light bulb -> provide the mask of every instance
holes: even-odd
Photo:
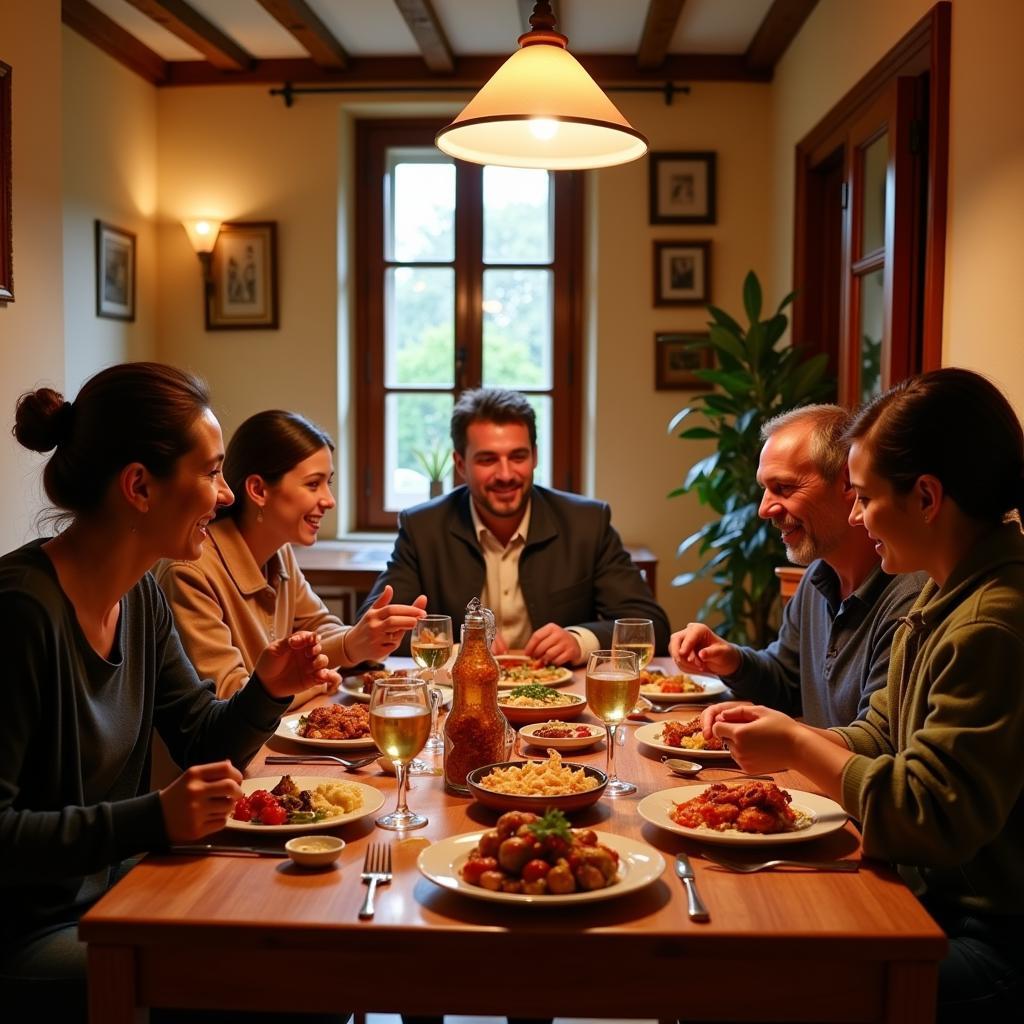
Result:
[[[545,141],[554,138],[558,131],[558,125],[557,121],[547,118],[531,118],[529,121],[529,128],[532,135],[539,140]]]

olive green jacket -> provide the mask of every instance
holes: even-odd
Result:
[[[844,806],[862,825],[865,853],[914,869],[930,895],[945,903],[976,911],[1004,914],[1024,914],[1024,555],[1024,537],[1016,524],[1005,524],[972,549],[941,589],[930,580],[894,637],[887,685],[873,694],[866,719],[837,730],[856,755],[845,766],[842,782]]]

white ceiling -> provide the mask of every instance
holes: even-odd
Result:
[[[416,56],[420,51],[393,0],[308,0],[310,6],[352,57]],[[772,4],[772,0],[687,0],[670,43],[669,54],[743,54]],[[649,0],[559,0],[556,8],[560,19],[558,29],[568,36],[570,50],[576,53],[635,54],[643,28]],[[434,10],[455,56],[511,54],[523,29],[517,0],[433,0]],[[191,6],[258,59],[307,57],[301,45],[255,0],[188,0]],[[96,7],[167,61],[203,61],[200,53],[123,0],[89,0]]]

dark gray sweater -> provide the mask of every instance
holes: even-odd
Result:
[[[0,934],[8,940],[33,929],[75,920],[105,888],[109,870],[123,859],[167,844],[159,795],[148,791],[152,731],[156,727],[176,761],[183,766],[229,758],[241,769],[271,733],[289,702],[272,699],[260,685],[248,685],[227,701],[216,700],[212,682],[201,682],[183,651],[163,594],[149,573],[122,598],[118,633],[109,660],[99,656],[88,643],[50,562],[38,540],[0,558],[0,673],[3,711],[0,715],[0,888],[4,909]]]

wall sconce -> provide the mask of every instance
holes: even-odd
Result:
[[[197,218],[183,221],[183,226],[187,233],[190,241],[201,262],[203,281],[207,288],[212,284],[212,253],[221,225],[221,221],[210,218]]]
[[[626,163],[642,157],[648,150],[646,137],[636,131],[567,49],[568,38],[557,31],[549,0],[537,0],[530,20],[531,30],[519,37],[520,50],[512,54],[455,119],[436,136],[435,145],[447,155],[473,163],[558,170],[591,169]]]

